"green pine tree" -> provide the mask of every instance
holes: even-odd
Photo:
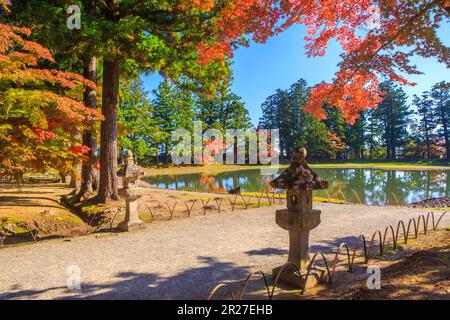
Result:
[[[450,82],[440,82],[433,86],[431,93],[431,95],[434,101],[434,112],[437,122],[439,125],[438,136],[444,139],[446,151],[447,160],[450,160]]]
[[[383,100],[375,110],[374,114],[378,121],[378,125],[382,128],[382,140],[386,150],[386,159],[396,159],[399,148],[405,143],[408,136],[408,132],[407,129],[411,113],[410,109],[406,102],[406,95],[402,88],[401,88],[392,82],[384,82],[379,85],[381,90],[384,94],[382,95]]]
[[[148,97],[148,93],[144,90],[142,80],[139,78],[129,81],[121,81],[119,112],[119,145],[121,149],[127,149],[132,151],[138,163],[148,163],[157,152],[154,141],[158,131],[158,126],[155,120],[154,113],[154,109]]]

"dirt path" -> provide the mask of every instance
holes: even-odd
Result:
[[[0,271],[0,299],[48,298],[130,299],[205,299],[213,286],[219,282],[243,280],[249,271],[259,269],[269,273],[272,268],[285,263],[287,251],[287,233],[274,224],[274,208],[257,208],[244,211],[193,217],[189,219],[152,223],[144,232],[96,237],[92,236],[75,238],[70,241],[57,240],[0,249],[0,260],[2,264]],[[322,224],[311,233],[311,251],[330,250],[339,242],[353,242],[361,234],[369,235],[374,231],[389,224],[418,215],[423,212],[415,209],[350,205],[322,204],[315,205],[322,210]],[[82,290],[67,290],[68,267],[73,265],[80,267]],[[450,216],[446,216],[441,225],[449,225]]]

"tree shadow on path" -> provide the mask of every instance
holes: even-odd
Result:
[[[236,286],[235,290],[239,290],[239,286],[235,281],[238,279],[245,279],[249,270],[247,267],[237,266],[229,262],[221,262],[212,257],[202,256],[198,258],[204,266],[200,267],[187,269],[173,276],[166,277],[155,273],[122,272],[115,275],[111,282],[98,284],[94,283],[81,283],[81,290],[69,290],[64,286],[49,288],[38,290],[21,290],[16,286],[11,287],[11,292],[4,293],[0,293],[0,300],[19,299],[89,299],[97,300],[110,299],[182,299],[205,300],[212,289],[216,285],[220,282],[235,282],[230,286]]]

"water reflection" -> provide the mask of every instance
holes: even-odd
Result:
[[[434,197],[450,196],[450,170],[392,170],[370,169],[338,169],[328,168],[326,169],[314,169],[318,174],[330,183],[328,190],[318,190],[315,195],[340,199],[344,198],[348,201],[356,203],[361,202],[370,205],[389,205],[406,204]],[[144,177],[145,181],[155,186],[172,189],[224,193],[240,185],[242,191],[257,192],[270,191],[269,181],[275,176],[263,176],[258,169],[237,171],[225,172],[217,174],[197,174],[171,175]]]

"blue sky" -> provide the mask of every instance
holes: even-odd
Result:
[[[240,48],[235,51],[233,62],[234,82],[232,86],[232,91],[241,97],[250,113],[253,124],[256,125],[261,115],[261,105],[269,95],[273,94],[278,88],[286,89],[300,78],[304,78],[312,86],[322,81],[330,81],[337,70],[337,64],[340,59],[339,55],[342,51],[337,43],[330,43],[326,56],[322,57],[306,58],[304,44],[305,27],[297,25],[275,37],[270,39],[264,44],[252,44],[247,48]],[[416,76],[407,76],[408,80],[418,83],[416,87],[403,87],[410,97],[414,94],[421,94],[424,90],[429,90],[434,83],[445,80],[450,82],[450,69],[439,63],[434,59],[424,59],[416,56],[413,61],[424,74]],[[161,79],[157,74],[143,78],[146,89],[150,91],[156,88]],[[450,23],[439,31],[439,35],[446,45],[450,47]]]

